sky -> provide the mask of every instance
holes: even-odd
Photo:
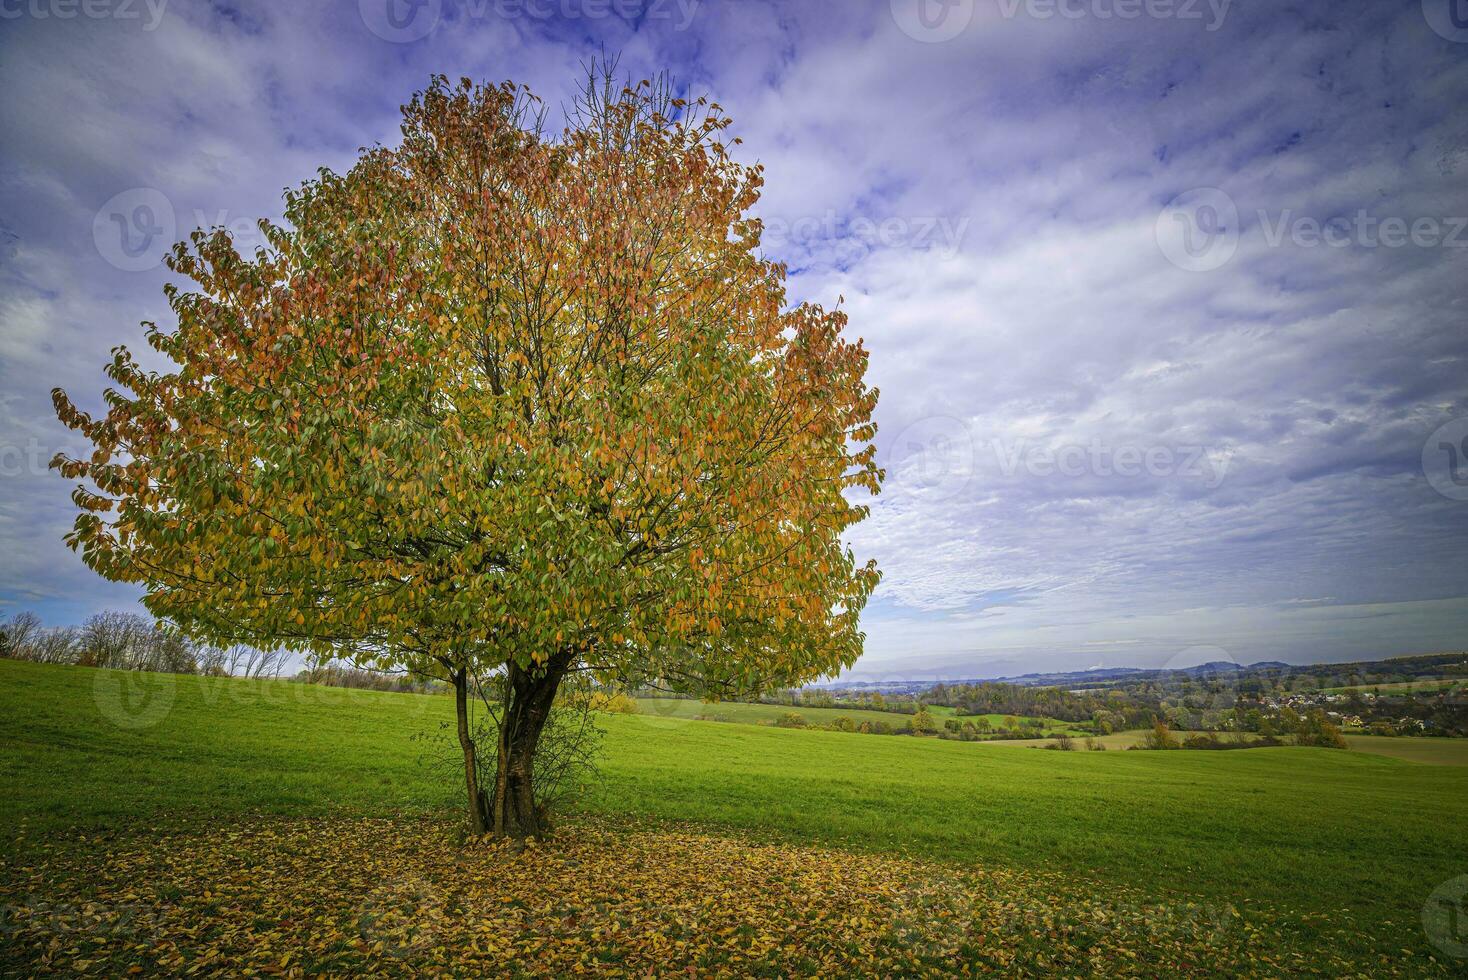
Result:
[[[397,136],[398,108],[434,74],[527,84],[554,108],[567,100],[587,59],[613,54],[634,78],[667,69],[687,91],[716,99],[734,120],[741,160],[765,164],[765,254],[790,264],[790,299],[842,304],[870,351],[886,487],[849,541],[885,575],[863,618],[867,651],[849,676],[865,680],[979,677],[1101,666],[1185,666],[1208,660],[1326,662],[1468,647],[1468,13],[1462,1],[1294,3],[1277,0],[897,0],[850,4],[696,0],[344,0],[338,3],[185,3],[180,0],[0,0],[0,614],[35,609],[48,624],[74,623],[103,608],[137,609],[138,589],[101,581],[61,542],[74,516],[67,482],[45,466],[55,453],[82,449],[52,413],[49,390],[61,385],[85,408],[100,406],[110,348],[121,343],[147,354],[140,320],[168,324],[162,251],[197,226],[228,225],[244,248],[260,243],[255,220],[280,217],[283,190]]]

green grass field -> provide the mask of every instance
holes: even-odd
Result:
[[[695,699],[679,698],[637,698],[639,709],[646,716],[691,719],[702,718],[715,721],[744,724],[771,724],[790,712],[798,713],[810,724],[824,724],[846,717],[855,723],[868,722],[881,722],[895,728],[905,726],[911,716],[900,713],[858,708],[826,708],[734,702],[725,701],[711,703]]]
[[[1351,692],[1378,692],[1388,695],[1395,693],[1433,693],[1468,689],[1468,680],[1461,678],[1437,679],[1424,679],[1417,680],[1343,686],[1322,688],[1321,692],[1327,694],[1343,694]]]
[[[810,725],[827,724],[845,718],[857,724],[862,722],[883,723],[893,728],[905,728],[911,716],[902,713],[870,709],[838,707],[832,708],[729,702],[709,702],[684,698],[637,698],[642,715],[747,724],[773,724],[788,713],[797,713]],[[980,718],[986,719],[992,729],[998,731],[1007,716],[1001,714],[975,715],[959,715],[949,706],[930,706],[929,712],[940,725],[947,719],[978,722]],[[1040,730],[1046,734],[1060,732],[1078,735],[1086,735],[1086,726],[1042,717]]]
[[[1374,754],[1291,747],[1238,752],[1042,752],[957,742],[720,724],[646,713],[608,716],[601,774],[581,805],[588,818],[638,825],[668,820],[788,843],[908,855],[958,865],[1060,872],[1078,881],[1140,889],[1157,898],[1267,906],[1358,957],[1367,973],[1375,955],[1407,949],[1429,966],[1419,915],[1432,887],[1468,870],[1460,833],[1468,823],[1468,768],[1416,763]],[[420,763],[425,744],[412,739],[450,719],[451,703],[444,698],[344,690],[277,682],[138,675],[0,661],[0,819],[6,852],[21,854],[41,841],[126,828],[214,827],[244,815],[386,815],[440,808],[453,797]]]
[[[1468,767],[1468,739],[1412,737],[1396,737],[1346,734],[1345,738],[1352,751],[1384,756],[1424,764]],[[1106,746],[1107,750],[1124,750],[1141,743],[1146,733],[1141,731],[1126,731],[1095,737],[1096,741]],[[977,744],[1010,748],[1043,748],[1055,744],[1049,739],[1035,739],[991,741]],[[1077,749],[1085,748],[1082,743]]]
[[[1140,743],[1146,733],[1142,731],[1123,731],[1100,736],[1092,736],[1095,741],[1103,745],[1109,750],[1124,750]],[[1033,738],[1028,739],[995,740],[981,744],[1011,748],[1043,748],[1055,744],[1051,738]],[[1085,749],[1084,743],[1076,745],[1076,749]]]
[[[1468,739],[1453,738],[1395,737],[1346,734],[1345,738],[1351,749],[1424,764],[1468,767]]]

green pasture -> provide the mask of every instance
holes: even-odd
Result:
[[[1266,906],[1299,918],[1302,929],[1349,926],[1361,953],[1426,946],[1417,920],[1432,887],[1468,870],[1460,829],[1468,824],[1468,767],[1441,763],[1461,747],[1435,739],[1387,739],[1404,754],[1426,746],[1419,763],[1370,752],[1288,747],[1231,752],[1024,752],[1014,743],[975,743],[712,723],[652,712],[606,716],[602,769],[579,805],[591,814],[626,823],[671,821],[862,851],[903,852],[950,863],[1061,871],[1105,889],[1109,883],[1144,888],[1156,896]],[[41,837],[73,840],[156,827],[216,827],[252,815],[383,814],[456,806],[455,790],[425,762],[445,749],[421,736],[438,732],[453,710],[447,698],[334,689],[283,682],[130,674],[0,661],[0,850],[23,849]]]

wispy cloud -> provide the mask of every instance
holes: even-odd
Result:
[[[916,29],[903,2],[843,11],[761,2],[556,5],[556,16],[468,0],[364,0],[317,9],[267,4],[156,5],[157,18],[23,16],[8,22],[0,47],[4,148],[0,152],[0,479],[0,607],[37,607],[55,622],[128,601],[137,593],[98,582],[60,543],[70,519],[65,484],[43,466],[70,438],[50,417],[49,388],[98,395],[107,348],[141,341],[140,319],[164,318],[162,246],[198,224],[226,224],[248,243],[255,218],[279,216],[280,190],[395,134],[398,106],[433,73],[528,81],[554,107],[569,94],[580,62],[607,49],[635,74],[667,67],[730,110],[748,156],[767,165],[767,250],[790,263],[793,296],[831,302],[838,294],[870,348],[889,487],[852,540],[887,576],[867,616],[869,673],[1085,666],[1101,647],[1119,661],[1158,664],[1202,644],[1248,659],[1316,659],[1461,645],[1468,632],[1468,490],[1457,496],[1444,445],[1468,439],[1464,269],[1468,249],[1468,133],[1468,49],[1414,5],[1196,4],[1200,18],[1101,16],[1107,5],[1073,4],[1077,17],[1048,16],[1021,0],[946,4],[957,20]]]

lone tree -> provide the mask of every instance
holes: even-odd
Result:
[[[559,136],[548,135],[540,102],[518,85],[481,86],[438,77],[404,109],[401,146],[367,148],[347,174],[327,172],[286,194],[286,225],[260,223],[267,245],[241,256],[225,230],[197,231],[167,259],[189,288],[166,287],[177,329],[144,323],[149,343],[177,365],[168,374],[145,370],[124,347],[114,350],[105,416],[88,415],[56,389],[57,415],[96,447],[90,458],[53,460],[64,476],[88,478],[72,495],[81,512],[67,541],[104,577],[143,584],[149,610],[203,639],[282,647],[444,677],[454,686],[471,829],[519,836],[546,831],[531,792],[537,742],[563,677],[584,670],[603,680],[655,678],[679,690],[724,696],[803,682],[854,663],[863,646],[858,616],[880,575],[872,562],[859,566],[841,534],[867,512],[847,491],[879,491],[871,417],[878,393],[864,384],[867,352],[842,337],[843,313],[805,304],[787,309],[784,267],[759,256],[760,223],[746,214],[758,197],[762,168],[733,162],[719,105],[675,98],[664,81],[617,86],[606,71],[589,79]],[[496,675],[509,691],[498,739],[497,786],[479,787],[467,704],[479,678]]]

